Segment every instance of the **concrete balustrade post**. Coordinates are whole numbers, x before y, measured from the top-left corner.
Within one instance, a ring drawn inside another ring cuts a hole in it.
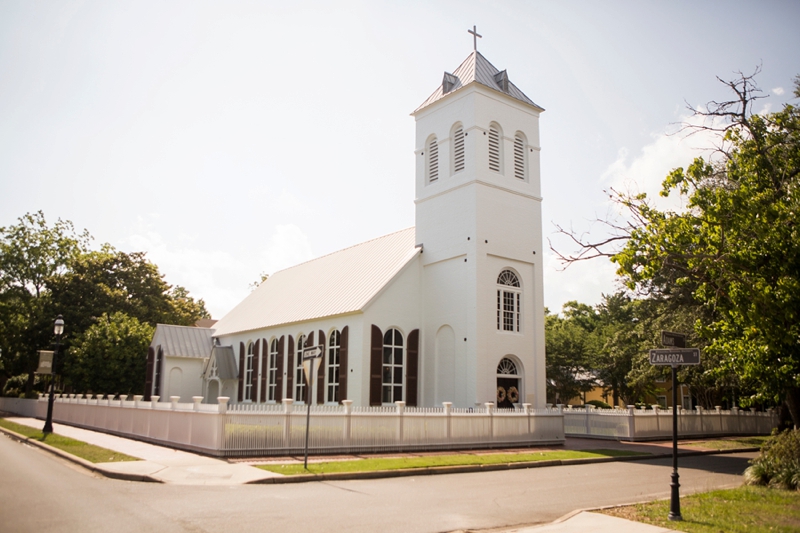
[[[142,395],[134,395],[134,404],[136,409],[140,408],[140,404],[144,396]]]
[[[227,413],[228,403],[230,399],[230,397],[220,396],[217,398],[218,404],[218,413],[221,414],[225,414]]]
[[[284,414],[283,441],[285,448],[289,448],[291,444],[291,417],[292,405],[294,401],[292,398],[285,398],[281,401],[284,407]]]
[[[628,415],[628,438],[635,438],[635,413],[636,409],[634,405],[627,405]]]
[[[405,401],[395,401],[397,412],[398,417],[397,432],[397,440],[398,444],[403,442],[404,423]]]
[[[156,409],[157,407],[157,403],[159,402],[160,398],[160,396],[156,395],[152,395],[151,398],[151,409]]]
[[[196,411],[200,411],[200,406],[203,399],[203,396],[193,396],[192,399],[194,405],[193,406],[193,410]]]
[[[486,402],[485,405],[487,413],[489,420],[489,436],[492,441],[494,438],[494,430],[493,411],[494,403],[490,402]]]
[[[446,418],[446,437],[449,443],[452,437],[452,424],[451,420],[452,410],[452,402],[443,402],[444,413]]]
[[[343,434],[344,442],[347,446],[350,444],[351,432],[352,407],[353,401],[351,400],[342,400],[342,404],[344,409],[344,421]]]
[[[180,396],[170,396],[171,408],[173,410],[177,410],[179,399],[180,401]]]

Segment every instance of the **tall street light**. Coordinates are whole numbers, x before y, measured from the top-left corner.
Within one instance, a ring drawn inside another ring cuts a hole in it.
[[[54,323],[54,333],[56,337],[55,349],[53,356],[51,378],[46,421],[42,432],[46,434],[52,433],[53,429],[52,424],[52,416],[54,400],[54,385],[56,364],[56,360],[61,343],[61,339],[64,329],[64,321],[62,315],[59,314]]]

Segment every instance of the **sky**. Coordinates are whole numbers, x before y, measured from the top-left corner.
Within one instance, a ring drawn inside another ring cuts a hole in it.
[[[655,193],[668,172],[702,154],[711,139],[676,135],[677,124],[691,119],[686,105],[697,106],[729,96],[720,82],[762,68],[756,80],[765,95],[757,111],[775,110],[794,101],[792,80],[800,71],[800,2],[794,1],[383,1],[297,2],[247,1],[0,1],[0,226],[12,225],[27,212],[43,211],[50,224],[61,217],[92,233],[95,248],[106,242],[125,252],[145,251],[171,284],[185,286],[193,297],[202,298],[214,318],[221,318],[249,293],[251,284],[266,274],[414,225],[414,119],[409,115],[439,86],[444,71],[452,72],[472,51],[473,39],[466,30],[478,25],[478,50],[545,111],[540,119],[543,237],[560,251],[574,250],[555,230],[559,226],[601,237],[602,229],[593,221],[614,212],[605,192],[609,187]],[[550,250],[544,250],[545,306],[556,312],[569,299],[595,305],[617,289],[613,264],[602,258],[564,268]]]

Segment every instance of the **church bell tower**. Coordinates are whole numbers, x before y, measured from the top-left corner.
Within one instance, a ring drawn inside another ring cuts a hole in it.
[[[544,111],[511,82],[506,71],[500,71],[476,50],[451,73],[445,72],[440,87],[412,114],[416,121],[416,242],[422,246],[422,327],[421,398],[425,405],[438,405],[449,400],[457,407],[475,407],[491,401],[502,408],[529,403],[535,408],[545,407],[544,307],[543,294],[539,116]]]

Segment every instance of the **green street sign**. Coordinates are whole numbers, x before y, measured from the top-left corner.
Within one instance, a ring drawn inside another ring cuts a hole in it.
[[[672,349],[654,349],[649,351],[650,363],[654,365],[696,365],[700,364],[700,350],[697,348],[674,348]]]

